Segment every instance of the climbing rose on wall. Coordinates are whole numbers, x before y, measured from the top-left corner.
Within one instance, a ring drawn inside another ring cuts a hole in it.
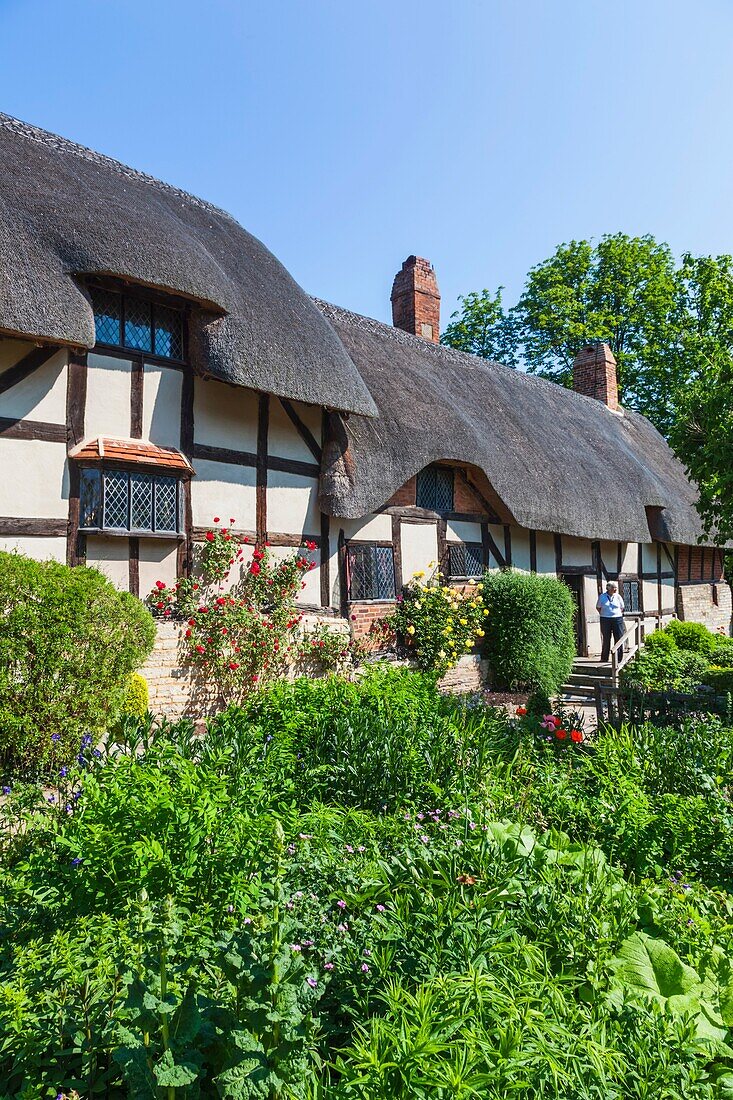
[[[186,620],[183,642],[188,659],[204,679],[216,685],[225,699],[235,701],[259,686],[282,675],[290,665],[316,666],[320,670],[341,666],[351,655],[349,643],[340,635],[327,643],[328,628],[318,627],[318,645],[313,645],[313,634],[304,634],[301,626],[303,617],[296,602],[305,574],[316,566],[304,551],[317,548],[312,542],[280,559],[272,554],[269,545],[255,546],[247,562],[248,538],[235,535],[228,526],[207,530],[200,550],[199,579],[184,579],[169,587],[159,580],[146,600],[155,616]]]
[[[422,669],[443,674],[455,665],[460,657],[474,649],[484,635],[483,623],[487,613],[481,595],[470,589],[463,591],[441,584],[441,573],[436,569],[425,579],[425,571],[417,572],[405,587],[402,600],[398,602],[398,609],[386,622],[398,635],[407,651]]]

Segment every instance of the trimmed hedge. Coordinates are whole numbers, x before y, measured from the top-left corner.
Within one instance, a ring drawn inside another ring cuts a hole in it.
[[[38,768],[53,761],[54,765],[70,760],[78,752],[82,737],[103,732],[122,707],[130,675],[153,648],[156,624],[139,599],[118,590],[96,570],[84,567],[71,568],[53,561],[38,562],[18,554],[0,553],[0,765],[6,768]]]
[[[557,693],[571,671],[575,655],[574,610],[571,594],[564,583],[554,578],[508,570],[497,573],[487,573],[482,580],[482,593],[487,606],[486,647],[492,686],[504,690],[537,692],[549,698]]]
[[[133,671],[128,678],[126,690],[121,712],[122,716],[144,717],[149,709],[149,693],[147,681],[141,674]]]

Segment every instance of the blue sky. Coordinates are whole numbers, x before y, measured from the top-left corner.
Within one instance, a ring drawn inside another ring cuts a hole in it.
[[[515,301],[528,268],[551,253],[560,241],[620,230],[667,240],[676,252],[733,252],[733,8],[731,0],[355,0],[175,0],[0,0],[0,109],[86,144],[224,206],[272,249],[308,291],[373,316],[388,320],[391,279],[405,257],[414,251],[436,264],[446,320],[460,293],[504,284],[508,303]]]

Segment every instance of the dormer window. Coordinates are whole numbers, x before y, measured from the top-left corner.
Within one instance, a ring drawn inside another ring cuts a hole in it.
[[[98,345],[132,350],[180,362],[183,358],[183,310],[144,297],[91,286],[90,292],[94,312],[96,339]]]
[[[417,476],[416,495],[416,507],[439,513],[446,513],[454,511],[454,471],[448,466],[429,466],[420,471]]]

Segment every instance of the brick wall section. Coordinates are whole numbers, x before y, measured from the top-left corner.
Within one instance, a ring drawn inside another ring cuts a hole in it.
[[[348,605],[348,616],[352,634],[355,639],[365,639],[369,637],[372,625],[376,621],[391,614],[395,608],[395,601],[376,601],[374,602],[355,602]]]
[[[683,584],[704,581],[719,583],[723,581],[723,560],[722,551],[714,548],[697,547],[680,547],[678,562],[678,583]]]
[[[714,632],[730,635],[733,604],[730,586],[726,583],[714,584],[680,584],[677,594],[677,613],[680,620],[692,621],[701,623]]]
[[[464,482],[463,478],[456,476],[454,484],[454,511],[468,513],[485,513],[485,508],[474,491]]]
[[[576,356],[573,367],[573,388],[577,392],[601,401],[614,411],[619,409],[617,377],[617,364],[608,344],[598,341],[583,348]]]
[[[412,334],[439,343],[440,327],[440,295],[434,270],[428,260],[412,255],[406,260],[394,280],[391,297],[394,326]]]
[[[395,493],[387,502],[387,506],[398,507],[404,507],[415,506],[416,502],[416,489],[417,477],[413,477],[399,489]]]

